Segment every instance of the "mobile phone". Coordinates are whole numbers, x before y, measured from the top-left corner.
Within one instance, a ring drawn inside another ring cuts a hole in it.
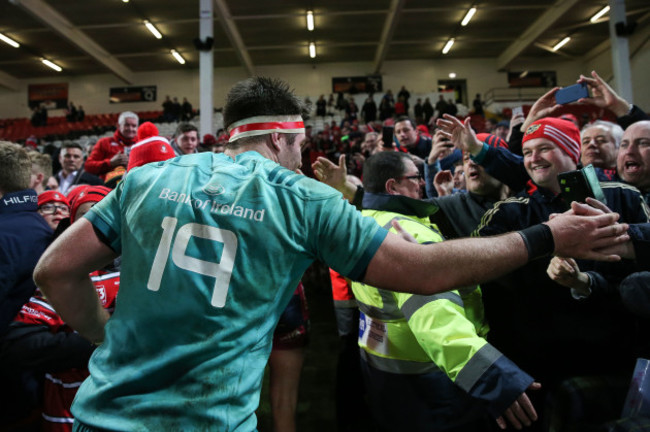
[[[573,85],[558,90],[555,94],[556,103],[561,104],[567,104],[579,100],[579,99],[589,97],[589,94],[587,86],[585,83],[581,83]]]
[[[517,106],[519,107],[514,107],[512,110],[512,115],[511,117],[513,118],[518,115],[523,115],[523,107],[521,106]]]
[[[383,126],[382,129],[382,134],[383,146],[386,147],[391,148],[393,147],[394,127],[392,126]]]
[[[558,174],[558,180],[560,184],[561,193],[567,204],[573,201],[581,202],[585,202],[587,197],[592,197],[606,204],[606,199],[603,193],[593,166],[590,164],[581,169]]]

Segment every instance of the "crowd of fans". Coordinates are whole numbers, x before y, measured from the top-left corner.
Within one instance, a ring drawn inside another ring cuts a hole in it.
[[[423,355],[436,371],[432,385],[439,391],[422,397],[436,407],[437,417],[431,417],[402,382],[390,377],[373,360],[419,361],[423,359],[388,355],[366,340],[359,340],[360,351],[356,350],[358,310],[353,294],[370,295],[332,272],[335,306],[357,312],[351,315],[338,310],[340,336],[346,338],[343,364],[355,364],[362,353],[364,372],[351,369],[339,373],[363,375],[367,381],[338,394],[341,401],[355,395],[369,404],[370,418],[360,419],[363,409],[348,410],[344,402],[337,404],[339,430],[424,430],[434,424],[441,430],[465,431],[525,425],[534,430],[594,430],[611,421],[622,427],[643,421],[635,418],[618,420],[636,358],[650,355],[647,337],[650,311],[648,260],[636,248],[636,260],[603,263],[558,256],[540,258],[507,275],[470,290],[459,287],[457,297],[433,312],[431,320],[446,319],[445,323],[400,322],[420,340],[419,332],[441,336],[422,339]],[[618,212],[622,224],[648,224],[650,189],[650,118],[639,108],[622,99],[595,73],[577,80],[588,85],[592,96],[578,102],[602,109],[615,122],[563,114],[567,108],[555,103],[556,87],[537,100],[526,115],[518,113],[506,120],[485,119],[485,104],[477,94],[470,117],[458,118],[456,101],[440,96],[434,107],[429,98],[413,100],[404,85],[395,97],[389,89],[377,105],[370,94],[361,107],[343,94],[318,97],[313,113],[323,128],[307,126],[302,151],[302,172],[336,189],[360,209],[380,209],[376,201],[392,195],[403,197],[390,211],[421,218],[436,225],[437,235],[416,240],[424,243],[469,236],[486,236],[524,229],[548,220],[555,213],[578,211],[564,196],[569,192],[557,175],[591,165],[596,171],[603,204],[589,200],[593,212]],[[3,255],[0,318],[0,365],[12,401],[4,406],[6,423],[19,422],[33,406],[41,406],[45,431],[71,427],[70,404],[76,387],[88,374],[86,367],[95,345],[68,328],[31,280],[31,272],[46,246],[110,192],[134,167],[208,150],[219,154],[226,148],[230,132],[222,130],[201,137],[192,123],[192,104],[167,96],[162,108],[165,121],[180,121],[172,137],[160,137],[156,126],[127,111],[120,114],[114,136],[102,138],[87,149],[75,143],[66,144],[51,155],[6,142],[0,143],[2,173],[0,177],[0,251]],[[119,289],[120,259],[90,276],[104,307],[111,313]],[[478,361],[495,376],[496,388],[487,376],[468,381],[462,370],[470,370]],[[358,299],[363,318],[382,306],[365,297]],[[83,112],[70,103],[68,121],[78,121]],[[41,108],[35,108],[32,124],[43,124]],[[470,120],[477,115],[484,130],[473,130]],[[19,244],[30,246],[17,263]],[[632,230],[632,238],[642,238],[642,231]],[[340,122],[332,119],[335,112],[343,114]]]
[[[167,122],[190,121],[194,116],[193,108],[190,102],[184,96],[182,104],[179,102],[177,96],[170,100],[170,96],[166,96],[166,98],[162,105],[163,111],[163,120]]]

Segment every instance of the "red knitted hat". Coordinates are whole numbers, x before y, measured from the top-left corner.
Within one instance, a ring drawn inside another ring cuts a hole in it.
[[[54,202],[59,202],[64,204],[70,206],[68,199],[61,193],[57,191],[49,190],[50,191],[45,191],[38,195],[38,205],[39,207],[47,203]]]
[[[127,172],[134,168],[153,162],[162,161],[176,157],[173,149],[165,137],[153,136],[139,142],[131,147],[131,151],[129,155],[129,161],[127,169]]]
[[[70,219],[71,223],[74,223],[77,211],[81,204],[88,202],[98,202],[102,200],[107,194],[111,192],[110,188],[103,186],[89,186],[79,192],[71,203],[70,215]]]
[[[149,122],[143,122],[139,127],[137,133],[136,143],[153,136],[158,136],[159,132],[157,128],[153,123]]]
[[[71,205],[75,202],[74,201],[79,194],[83,191],[89,187],[89,185],[78,185],[80,186],[76,186],[69,190],[68,195],[67,193],[67,198]]]
[[[547,117],[537,121],[530,125],[526,131],[522,140],[522,145],[528,141],[537,138],[544,138],[550,140],[571,157],[576,164],[578,162],[580,153],[580,133],[578,129],[572,122],[557,118]]]

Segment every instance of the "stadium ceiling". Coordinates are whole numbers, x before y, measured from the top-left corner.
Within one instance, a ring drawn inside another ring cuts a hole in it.
[[[242,67],[254,75],[256,66],[290,64],[319,64],[337,62],[370,62],[373,69],[370,73],[381,73],[383,62],[395,60],[495,58],[499,69],[508,70],[512,62],[521,59],[586,59],[609,48],[608,13],[594,23],[589,19],[609,3],[605,0],[479,0],[473,1],[403,0],[214,0],[214,67]],[[195,42],[199,35],[199,0],[3,0],[0,4],[0,33],[19,43],[18,49],[0,41],[0,85],[15,89],[22,80],[49,77],[112,73],[126,83],[133,83],[135,73],[156,71],[199,68],[199,54]],[[636,22],[636,32],[649,32],[650,4],[647,0],[625,0],[628,23]],[[143,24],[146,19],[163,35],[158,40]],[[477,11],[467,26],[462,26],[461,22],[472,6]],[[306,12],[313,11],[315,30],[307,30]],[[42,59],[49,60],[64,69],[58,73],[44,65]],[[572,38],[567,44],[554,52],[552,47],[566,37]],[[174,49],[187,61],[182,66],[170,53]],[[444,45],[453,37],[454,43],[447,55],[442,53]],[[309,45],[315,43],[316,58],[309,58]]]

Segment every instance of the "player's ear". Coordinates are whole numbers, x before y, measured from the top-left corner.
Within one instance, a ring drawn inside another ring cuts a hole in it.
[[[282,142],[282,134],[278,133],[272,133],[270,134],[271,144],[273,148],[276,152],[280,150]]]

